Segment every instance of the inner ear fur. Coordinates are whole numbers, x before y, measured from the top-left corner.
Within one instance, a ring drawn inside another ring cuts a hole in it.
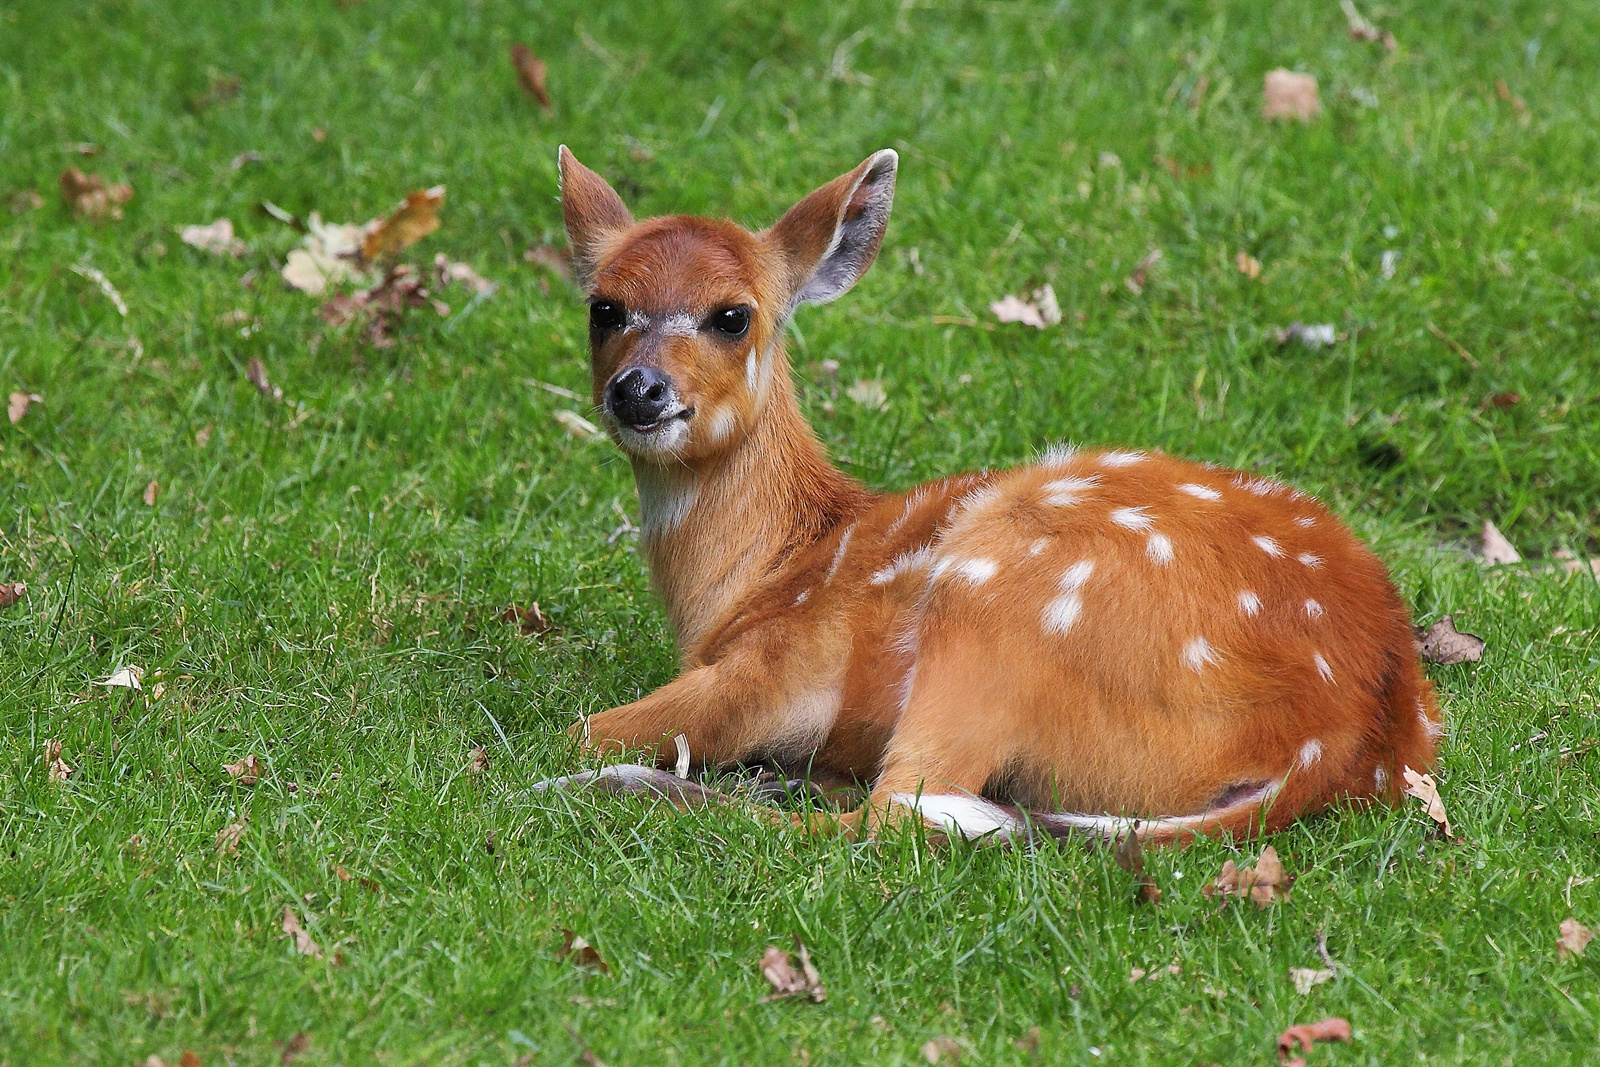
[[[873,263],[883,242],[892,206],[898,162],[897,152],[887,149],[878,151],[849,172],[818,188],[793,206],[781,219],[762,235],[777,248],[787,264],[791,307],[803,302],[825,303],[847,293]]]
[[[581,164],[566,146],[562,144],[558,151],[558,167],[560,178],[560,195],[566,232],[572,253],[574,270],[581,286],[587,290],[597,264],[607,246],[619,235],[633,224],[633,218],[618,194],[600,175]]]

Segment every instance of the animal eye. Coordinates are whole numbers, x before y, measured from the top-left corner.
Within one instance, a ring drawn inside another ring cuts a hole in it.
[[[590,306],[590,321],[591,329],[601,332],[608,332],[622,328],[626,317],[625,308],[621,303],[613,301],[597,301]]]
[[[748,331],[750,320],[750,308],[743,306],[737,306],[716,311],[711,317],[711,325],[720,333],[727,337],[736,338],[743,336]]]

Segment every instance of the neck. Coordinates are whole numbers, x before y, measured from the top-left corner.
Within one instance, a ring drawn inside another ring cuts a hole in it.
[[[800,412],[788,376],[780,373],[755,428],[733,451],[705,464],[667,467],[635,459],[633,463],[643,516],[642,547],[656,590],[664,600],[684,662],[696,662],[699,641],[789,559],[858,512],[871,496],[864,488],[832,466]]]

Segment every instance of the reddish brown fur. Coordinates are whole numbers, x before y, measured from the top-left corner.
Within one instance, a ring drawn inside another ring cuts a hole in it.
[[[1441,715],[1414,653],[1408,611],[1375,556],[1317,502],[1274,482],[1160,455],[1091,452],[1051,456],[1011,471],[962,474],[901,494],[873,494],[833,468],[798,410],[782,340],[783,323],[797,299],[832,299],[872,262],[892,194],[893,154],[880,153],[805,199],[772,229],[752,234],[730,223],[678,216],[633,223],[608,185],[562,150],[564,208],[582,272],[595,299],[619,301],[654,325],[597,341],[593,361],[596,403],[612,379],[636,362],[663,369],[694,412],[681,429],[644,438],[612,423],[636,470],[645,522],[643,549],[680,641],[684,674],[642,700],[587,719],[589,745],[674,751],[670,739],[683,733],[696,762],[714,765],[760,758],[871,783],[869,812],[900,812],[933,796],[992,797],[1038,811],[1192,819],[1148,831],[1157,840],[1194,832],[1273,830],[1343,798],[1395,801],[1402,767],[1431,768]],[[684,325],[733,303],[755,308],[748,338],[736,344]],[[1240,606],[1245,591],[1260,601],[1253,615]],[[845,283],[818,289],[831,270]]]

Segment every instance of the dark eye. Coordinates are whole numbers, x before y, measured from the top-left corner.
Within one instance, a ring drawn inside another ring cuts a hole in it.
[[[737,338],[742,336],[748,331],[750,320],[750,308],[743,306],[737,306],[720,310],[713,313],[710,320],[711,325],[720,333],[729,338]]]
[[[597,301],[590,306],[591,329],[600,332],[608,332],[620,329],[624,326],[626,318],[625,308],[621,303],[613,301]]]

